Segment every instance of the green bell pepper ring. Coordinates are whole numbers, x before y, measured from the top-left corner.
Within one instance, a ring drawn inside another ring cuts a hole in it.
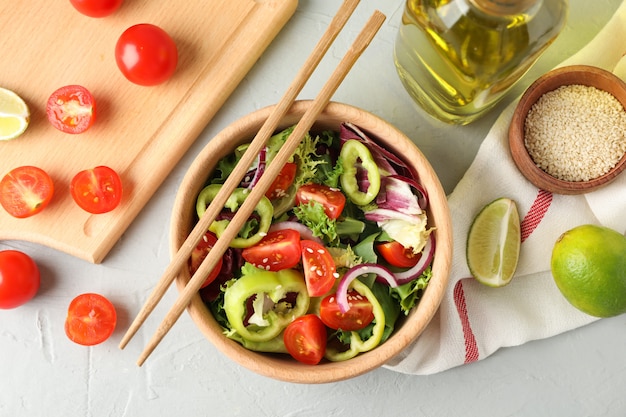
[[[309,307],[310,299],[308,295],[304,278],[300,272],[290,269],[286,269],[275,272],[259,270],[247,275],[244,275],[227,288],[224,294],[224,310],[231,327],[243,338],[253,342],[266,342],[274,338],[282,332],[286,326],[296,318],[306,313]],[[254,313],[249,319],[249,325],[244,324],[244,320],[248,315],[246,309],[248,299],[256,295],[254,303]],[[297,293],[295,304],[291,304],[283,300],[288,293]]]
[[[380,190],[381,182],[379,169],[372,156],[370,151],[364,144],[357,140],[352,139],[346,141],[343,145],[340,152],[340,158],[342,162],[343,172],[340,177],[340,181],[342,189],[351,200],[354,203],[360,206],[368,204],[374,200]],[[357,174],[357,164],[360,160],[360,167],[367,171],[369,185],[367,191],[360,191],[356,176]]]
[[[351,332],[350,345],[348,350],[340,351],[332,347],[328,346],[326,351],[325,358],[333,362],[342,361],[353,358],[360,353],[374,349],[379,344],[382,339],[385,328],[385,316],[382,308],[375,296],[367,286],[356,279],[351,285],[352,288],[369,300],[373,307],[374,320],[375,322],[372,330],[372,334],[367,340],[362,340],[358,332]]]
[[[268,198],[263,196],[253,210],[260,216],[259,224],[254,234],[248,237],[235,237],[229,245],[235,248],[244,248],[252,246],[259,242],[268,231],[271,224],[274,212],[272,204]],[[196,204],[196,211],[199,218],[206,212],[206,208],[215,197],[222,186],[221,184],[212,184],[207,186],[199,193]],[[234,213],[243,202],[248,194],[249,190],[242,188],[236,188],[232,194],[227,200],[225,206]],[[210,225],[209,230],[217,235],[218,239],[229,225],[229,220],[216,220]]]

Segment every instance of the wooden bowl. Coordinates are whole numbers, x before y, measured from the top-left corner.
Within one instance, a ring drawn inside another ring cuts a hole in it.
[[[323,383],[347,379],[364,373],[381,366],[404,349],[419,336],[437,311],[447,286],[452,254],[452,236],[450,215],[445,193],[432,167],[417,147],[401,132],[383,120],[363,110],[344,104],[331,102],[317,120],[312,130],[329,129],[338,130],[340,123],[348,121],[355,124],[416,169],[422,184],[428,191],[430,201],[428,211],[429,224],[435,227],[437,247],[432,266],[433,274],[420,302],[403,321],[399,323],[393,335],[384,343],[371,351],[344,362],[324,362],[314,366],[301,364],[288,356],[258,353],[245,349],[238,343],[225,337],[220,326],[197,294],[188,307],[188,312],[205,337],[224,354],[237,363],[259,374],[279,380],[300,383]],[[237,145],[251,141],[271,112],[270,106],[250,114],[233,123],[212,139],[196,158],[183,179],[176,197],[171,220],[170,246],[172,257],[178,251],[196,221],[195,208],[196,197],[219,159],[231,152]],[[311,101],[300,101],[295,103],[280,125],[279,130],[295,124],[310,105]],[[189,274],[186,268],[177,278],[177,286],[180,292],[189,279]]]
[[[509,139],[510,151],[514,161],[521,172],[529,181],[539,188],[558,194],[580,194],[592,191],[608,184],[616,178],[626,167],[626,153],[611,170],[604,174],[588,181],[567,181],[559,179],[549,174],[536,165],[529,153],[525,143],[524,125],[529,111],[539,98],[548,92],[567,85],[580,85],[591,86],[612,94],[626,109],[626,83],[612,73],[596,67],[579,65],[555,69],[538,78],[526,91],[521,98],[514,113],[509,130]]]

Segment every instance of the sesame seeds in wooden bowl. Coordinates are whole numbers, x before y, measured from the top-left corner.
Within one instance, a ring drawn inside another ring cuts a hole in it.
[[[537,187],[557,194],[582,194],[606,185],[616,178],[626,167],[626,84],[614,74],[596,67],[579,65],[559,68],[547,73],[535,81],[524,93],[514,113],[509,130],[509,140],[511,155],[522,174]]]

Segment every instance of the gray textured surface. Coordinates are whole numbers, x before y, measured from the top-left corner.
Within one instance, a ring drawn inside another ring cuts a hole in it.
[[[329,22],[340,2],[327,0],[301,0],[296,15],[194,145],[101,265],[94,265],[37,245],[12,241],[0,242],[0,250],[14,248],[28,252],[40,265],[43,276],[42,290],[32,302],[16,310],[0,311],[0,417],[8,416],[327,416],[455,416],[626,416],[626,400],[622,391],[626,385],[626,316],[602,320],[586,327],[551,338],[501,350],[479,362],[429,376],[411,376],[380,369],[346,382],[311,386],[282,383],[259,376],[232,363],[205,340],[185,313],[142,368],[134,366],[137,356],[177,295],[171,288],[151,318],[124,351],[117,350],[118,341],[168,263],[168,238],[169,216],[178,184],[199,150],[222,128],[252,110],[275,103]],[[380,33],[342,85],[333,99],[362,107],[394,123],[416,142],[435,167],[447,191],[451,191],[470,163],[490,125],[506,102],[479,122],[463,128],[442,125],[418,114],[403,90],[393,68],[391,53],[403,2],[364,0],[300,97],[313,98],[373,9],[378,7],[389,17]],[[106,293],[119,309],[119,327],[113,337],[104,344],[88,349],[71,343],[64,336],[63,325],[67,306],[75,294],[89,291]],[[516,89],[519,94],[532,80],[583,46],[611,16],[619,0],[571,0],[570,22],[562,35]]]

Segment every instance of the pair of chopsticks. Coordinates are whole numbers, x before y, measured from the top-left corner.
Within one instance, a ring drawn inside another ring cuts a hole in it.
[[[271,163],[267,167],[256,186],[252,189],[210,252],[194,275],[186,285],[138,359],[137,364],[141,366],[182,314],[200,288],[209,272],[213,269],[254,209],[258,202],[266,192],[286,162],[294,152],[319,115],[328,104],[332,96],[356,61],[367,47],[384,22],[385,15],[376,10],[370,18],[311,105]],[[255,137],[233,171],[181,247],[120,342],[120,350],[125,347],[160,301],[176,276],[187,263],[191,253],[217,216],[222,210],[227,200],[246,173],[248,169],[276,129],[281,120],[290,108],[314,70],[320,62],[358,4],[360,0],[345,0],[324,34],[280,101],[276,106]]]

